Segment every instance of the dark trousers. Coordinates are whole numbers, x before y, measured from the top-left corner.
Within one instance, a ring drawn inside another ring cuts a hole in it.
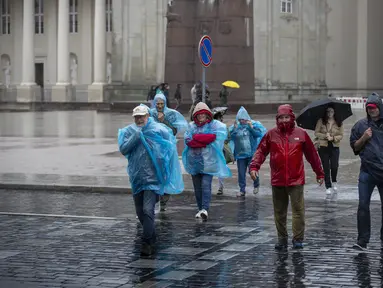
[[[250,158],[240,159],[237,160],[238,177],[238,181],[240,189],[240,192],[242,192],[246,193],[246,176],[248,169],[249,166],[252,159],[251,156]],[[259,180],[259,176],[253,183],[253,187],[256,188],[258,188],[260,184]]]
[[[332,182],[335,183],[337,182],[337,178],[339,163],[339,156],[340,152],[338,147],[334,147],[332,143],[330,142],[329,141],[328,147],[321,146],[318,150],[321,160],[323,168],[325,175],[325,185],[326,189],[333,187],[332,186]]]
[[[361,171],[359,177],[358,189],[359,195],[359,203],[357,215],[358,241],[362,242],[366,244],[369,243],[371,231],[370,201],[374,188],[377,187],[380,195],[382,208],[382,225],[380,233],[380,238],[383,242],[383,178],[380,183],[377,181],[369,174],[367,172]]]
[[[287,241],[288,237],[287,226],[287,213],[288,211],[289,197],[291,201],[292,215],[292,220],[293,240],[298,241],[303,241],[304,237],[305,225],[305,216],[304,193],[304,185],[294,186],[282,187],[272,186],[272,192],[273,202],[275,223],[278,235],[278,239],[281,241]]]
[[[195,192],[195,195],[199,211],[200,210],[204,209],[208,211],[210,206],[211,198],[212,181],[213,177],[212,175],[204,174],[199,174],[195,175],[192,175],[192,179]]]
[[[137,215],[140,222],[143,227],[143,241],[149,244],[154,244],[156,240],[155,227],[155,205],[158,200],[158,195],[154,191],[150,191],[142,191],[139,193],[134,195],[134,201]]]

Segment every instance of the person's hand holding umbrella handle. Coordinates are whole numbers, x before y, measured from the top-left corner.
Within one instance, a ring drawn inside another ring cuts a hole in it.
[[[326,136],[327,140],[330,141],[330,142],[334,140],[334,137],[329,134],[331,133],[327,133]]]

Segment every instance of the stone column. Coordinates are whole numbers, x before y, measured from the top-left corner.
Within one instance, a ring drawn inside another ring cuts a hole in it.
[[[52,89],[52,102],[68,102],[72,99],[71,94],[72,88],[70,84],[69,69],[69,0],[58,0],[58,24],[57,47],[57,81],[56,85]]]
[[[93,66],[94,76],[92,85],[89,86],[88,95],[88,102],[104,102],[104,90],[106,83],[106,18],[106,5],[105,0],[95,0],[95,11],[94,34],[94,53]]]
[[[17,87],[17,102],[34,102],[39,95],[41,98],[41,93],[37,87],[35,82],[34,47],[34,39],[35,35],[34,28],[34,0],[24,0],[23,5],[23,35],[22,42],[23,47],[22,50],[22,78],[21,85]]]

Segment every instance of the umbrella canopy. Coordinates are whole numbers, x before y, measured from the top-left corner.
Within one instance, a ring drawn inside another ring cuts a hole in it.
[[[228,80],[229,81],[225,81],[225,82],[221,84],[224,86],[231,88],[240,88],[239,84],[238,83],[234,81]]]
[[[342,122],[352,115],[353,115],[351,108],[351,104],[341,101],[329,98],[318,100],[313,102],[301,110],[300,114],[297,118],[296,121],[299,127],[310,130],[315,130],[316,125],[319,119],[322,118],[325,113],[328,106],[330,106],[334,108],[336,120]]]

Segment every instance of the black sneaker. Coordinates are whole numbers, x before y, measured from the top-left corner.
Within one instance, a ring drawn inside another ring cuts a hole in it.
[[[287,250],[288,244],[287,245],[287,240],[283,239],[284,240],[279,240],[275,245],[275,250],[281,251],[282,250]]]
[[[303,242],[299,240],[293,240],[293,249],[303,249]]]
[[[218,189],[217,195],[223,195],[223,189]]]
[[[141,247],[141,255],[145,256],[149,256],[153,254],[154,250],[152,246],[153,245],[147,244],[149,243],[144,242]]]
[[[359,251],[366,251],[367,249],[367,244],[361,241],[359,241],[353,245],[352,248]]]

